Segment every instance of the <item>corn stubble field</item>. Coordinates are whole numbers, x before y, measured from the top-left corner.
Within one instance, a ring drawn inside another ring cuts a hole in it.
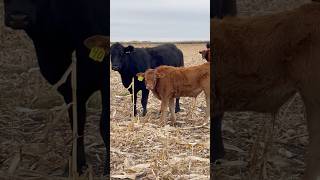
[[[1,0],[0,5],[0,130],[0,179],[66,179],[60,176],[63,172],[71,149],[71,131],[62,98],[43,78],[40,74],[31,41],[22,31],[13,31],[3,26],[3,5]],[[192,98],[181,98],[181,106],[183,110],[177,114],[178,127],[169,126],[159,127],[159,117],[158,113],[160,102],[150,93],[148,107],[148,115],[131,120],[131,99],[126,89],[122,86],[120,77],[117,72],[111,71],[110,82],[111,108],[111,170],[114,179],[209,179],[209,124],[203,120],[205,103],[203,93],[198,97],[196,107],[193,113],[189,113],[192,106]],[[306,129],[303,103],[298,95],[285,104],[277,116],[273,133],[271,133],[271,115],[247,112],[225,114],[223,129],[225,143],[227,154],[221,164],[213,166],[215,180],[225,180],[242,179],[295,180],[301,178],[305,167],[304,159],[308,137]],[[85,133],[85,139],[87,158],[90,167],[86,174],[98,176],[102,173],[102,163],[104,148],[99,132],[100,104],[99,94],[95,94],[88,102],[88,116]],[[305,0],[238,0],[239,15],[257,15],[268,14],[295,7],[309,1]],[[186,66],[204,63],[197,51],[205,48],[205,44],[176,44],[184,53]],[[137,47],[150,47],[156,44],[136,44]],[[141,109],[140,102],[137,107]]]

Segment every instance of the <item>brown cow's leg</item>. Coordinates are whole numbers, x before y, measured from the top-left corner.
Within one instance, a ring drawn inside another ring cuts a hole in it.
[[[206,119],[205,120],[209,122],[210,120],[210,89],[209,88],[211,87],[207,88],[205,91],[206,103],[207,108],[206,106]]]
[[[223,113],[215,113],[213,117],[211,122],[210,133],[210,141],[212,154],[211,152],[210,157],[210,162],[215,164],[216,160],[223,158],[225,154],[222,136],[222,123]]]
[[[210,96],[207,96],[206,99],[206,107],[207,105],[206,110],[206,119],[209,123],[210,119]]]
[[[174,98],[171,98],[169,101],[169,106],[171,117],[171,124],[173,127],[176,123],[175,106],[174,99]]]
[[[306,111],[307,115],[307,121],[309,136],[309,143],[307,153],[306,163],[307,167],[306,172],[304,179],[307,180],[316,180],[320,179],[320,135],[319,131],[320,123],[320,102],[315,99],[311,99],[309,100],[305,100]]]
[[[167,124],[166,121],[166,117],[168,104],[168,102],[169,104],[168,99],[163,98],[161,104],[161,111],[160,122],[162,126],[163,124],[163,126]]]
[[[301,86],[300,93],[304,103],[306,112],[307,125],[308,129],[309,137],[309,143],[307,148],[306,161],[306,169],[304,177],[304,180],[316,180],[320,179],[320,130],[319,132],[320,124],[320,94],[319,96],[320,89],[320,85],[316,82],[320,82],[320,78],[317,74],[313,74],[313,78],[309,77],[309,80],[305,80]],[[315,70],[309,72],[319,72]]]

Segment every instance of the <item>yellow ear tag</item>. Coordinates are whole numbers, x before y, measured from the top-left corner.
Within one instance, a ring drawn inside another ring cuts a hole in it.
[[[101,48],[97,47],[93,47],[95,48],[92,48],[90,52],[89,57],[94,60],[100,62],[102,62],[104,57],[105,57],[105,50]]]
[[[144,77],[142,76],[138,76],[138,81],[143,81]]]

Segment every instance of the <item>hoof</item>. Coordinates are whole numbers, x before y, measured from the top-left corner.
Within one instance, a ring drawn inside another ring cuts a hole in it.
[[[177,125],[177,123],[170,123],[171,126],[176,127]]]
[[[143,110],[142,115],[143,118],[147,113],[147,110]]]
[[[220,149],[220,150],[213,152],[213,162],[219,161],[220,160],[224,157],[225,153],[224,149]]]
[[[69,171],[70,171],[69,167],[69,163],[66,163],[63,174],[61,175],[64,177],[69,177]],[[80,168],[77,169],[78,174],[81,175],[88,169],[88,165],[86,164],[84,165]]]
[[[220,159],[218,159],[214,161],[213,164],[214,165],[221,165],[222,163]]]
[[[105,158],[103,166],[103,175],[106,179],[110,179],[110,166],[109,162],[110,158],[109,160],[110,156],[109,158],[106,154],[105,157]]]

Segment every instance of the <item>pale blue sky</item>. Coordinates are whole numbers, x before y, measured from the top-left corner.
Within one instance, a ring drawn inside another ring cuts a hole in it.
[[[111,27],[111,41],[130,41],[134,40],[145,41],[179,41],[202,40],[210,40],[210,0],[111,0],[111,15],[110,19]]]

